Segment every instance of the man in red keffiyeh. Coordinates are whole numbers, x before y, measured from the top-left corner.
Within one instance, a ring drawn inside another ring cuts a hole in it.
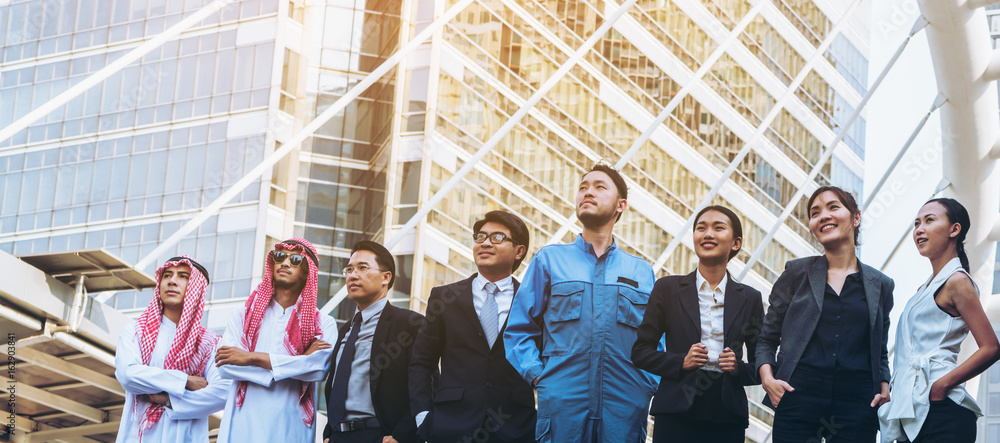
[[[330,317],[319,313],[317,308],[318,274],[316,251],[306,239],[294,238],[277,243],[266,259],[264,279],[248,298],[243,309],[234,309],[214,360],[222,377],[233,380],[217,442],[279,441],[284,442],[312,442],[315,434],[316,390],[315,383],[326,377],[332,353],[331,343],[337,338],[336,322]]]
[[[117,438],[118,442],[168,442],[208,441],[208,416],[224,407],[230,382],[220,377],[211,358],[219,337],[201,325],[201,321],[209,278],[205,268],[187,255],[170,259],[155,272],[156,286],[153,299],[141,315],[122,330],[116,352],[116,377],[127,392],[126,403]]]

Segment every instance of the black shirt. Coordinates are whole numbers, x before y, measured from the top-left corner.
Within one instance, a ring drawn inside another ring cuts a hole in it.
[[[862,275],[860,271],[847,276],[839,296],[830,285],[826,284],[820,319],[815,331],[803,353],[799,363],[813,367],[852,371],[871,371],[869,310],[862,280]]]

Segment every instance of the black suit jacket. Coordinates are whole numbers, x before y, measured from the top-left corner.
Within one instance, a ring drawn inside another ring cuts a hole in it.
[[[421,441],[416,433],[416,426],[414,418],[409,412],[408,375],[412,346],[425,318],[416,312],[396,307],[387,303],[380,317],[373,337],[370,373],[371,396],[377,417],[381,424],[385,433],[390,434],[401,443],[413,443]],[[336,368],[337,358],[342,337],[349,332],[351,323],[349,322],[340,328],[340,337],[335,345],[326,387],[326,395],[329,405],[331,389]],[[333,431],[329,422],[324,430],[324,438],[329,437]]]
[[[502,327],[494,346],[490,348],[474,306],[472,290],[474,275],[465,280],[432,289],[428,301],[426,325],[417,337],[409,370],[411,411],[414,416],[421,411],[430,411],[421,427],[421,435],[431,442],[467,441],[466,436],[477,440],[477,431],[481,428],[508,442],[533,442],[536,418],[533,391],[506,359]],[[431,379],[440,359],[441,373],[438,385],[433,388]],[[487,418],[500,426],[483,426]],[[515,294],[520,283],[514,279]]]
[[[774,283],[769,299],[769,305],[756,354],[757,369],[764,364],[771,364],[776,379],[789,381],[819,322],[827,283],[828,262],[824,254],[793,260],[786,263],[785,270]],[[873,388],[872,396],[879,392],[881,381],[890,382],[887,346],[890,321],[889,314],[893,305],[894,281],[883,273],[858,261],[858,267],[862,270],[863,284],[869,312],[869,321],[860,327],[868,327],[870,331],[870,356]],[[769,396],[765,396],[763,403],[772,408]]]
[[[760,384],[754,363],[755,350],[763,319],[762,293],[751,287],[735,281],[729,275],[725,292],[724,307],[724,346],[732,349],[737,356],[739,375],[722,374],[716,379],[707,379],[696,370],[683,370],[683,360],[691,346],[701,341],[701,324],[696,271],[687,275],[662,277],[655,283],[631,353],[634,366],[662,377],[650,409],[650,414],[667,414],[687,411],[707,384],[721,379],[724,406],[740,417],[748,417],[748,402],[743,386]],[[665,351],[657,351],[658,342],[665,333]],[[744,363],[742,355],[745,343],[749,361]]]

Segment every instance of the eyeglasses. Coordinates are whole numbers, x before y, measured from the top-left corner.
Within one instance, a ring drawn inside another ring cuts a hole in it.
[[[342,269],[343,275],[347,276],[352,273],[357,272],[361,274],[367,273],[370,269],[375,269],[379,271],[384,272],[380,269],[371,267],[365,264],[360,264],[357,266],[348,266]]]
[[[303,262],[305,258],[303,255],[295,254],[290,254],[284,251],[276,250],[271,252],[271,258],[275,264],[281,263],[288,259],[290,266],[297,267]]]
[[[496,232],[489,234],[482,232],[477,232],[472,237],[475,243],[480,244],[488,239],[493,244],[500,244],[504,241],[511,241],[511,243],[516,244],[513,239],[509,236],[501,232]]]

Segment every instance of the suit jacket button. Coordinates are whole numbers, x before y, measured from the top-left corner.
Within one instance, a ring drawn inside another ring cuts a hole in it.
[[[486,385],[488,388],[492,388],[492,386],[493,386],[491,382],[487,382]]]

